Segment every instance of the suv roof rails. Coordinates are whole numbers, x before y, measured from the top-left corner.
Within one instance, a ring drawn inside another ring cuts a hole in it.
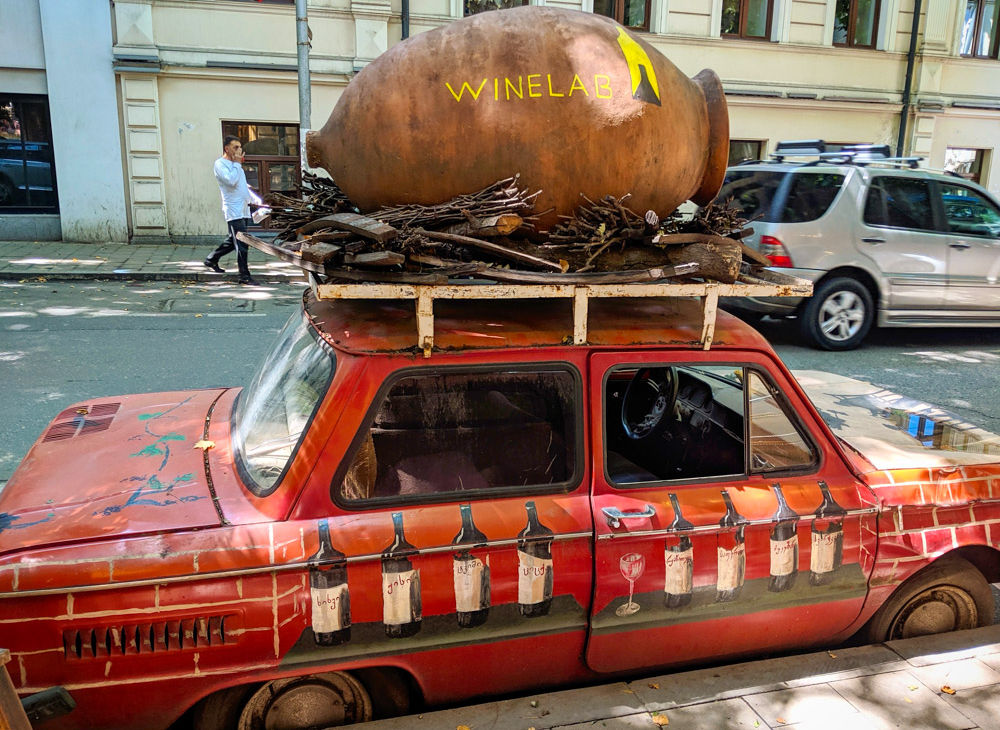
[[[907,167],[911,169],[917,169],[919,162],[924,158],[915,156],[903,157],[893,157],[889,145],[865,144],[843,145],[838,151],[827,151],[825,140],[810,140],[780,141],[769,161],[781,163],[788,157],[806,157],[814,159],[803,163],[803,166],[814,166],[822,164],[845,164],[861,166],[874,165],[883,165],[889,167]],[[748,161],[740,164],[750,164]]]

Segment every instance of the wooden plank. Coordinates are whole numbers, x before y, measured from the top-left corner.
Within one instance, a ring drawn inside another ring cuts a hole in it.
[[[719,293],[719,286],[709,285],[708,290],[703,300],[703,315],[702,346],[703,350],[709,350],[711,346],[714,335],[714,331],[716,323]]]
[[[561,273],[565,271],[562,264],[527,254],[487,241],[461,235],[428,230],[421,228],[417,228],[413,231],[430,239],[459,244],[485,252],[504,259],[518,262]]]
[[[265,253],[310,272],[320,274],[325,273],[325,266],[312,261],[305,260],[296,252],[271,244],[245,232],[237,232],[238,239]]]
[[[354,265],[364,267],[389,267],[402,265],[405,261],[405,256],[400,253],[389,251],[377,251],[357,254],[345,254],[343,261],[345,265]]]
[[[394,239],[398,233],[396,229],[374,218],[353,213],[338,213],[318,218],[305,224],[296,230],[303,235],[326,228],[334,228],[349,231],[363,237],[383,243]]]
[[[574,317],[574,333],[573,338],[574,344],[581,345],[587,343],[588,332],[589,310],[589,300],[588,293],[585,287],[578,287],[575,292],[574,297],[573,315]]]
[[[418,287],[416,305],[417,327],[417,339],[418,345],[422,350],[425,358],[429,358],[432,353],[434,342],[434,318],[433,309],[434,291],[428,287]]]
[[[312,241],[305,242],[299,252],[299,254],[303,260],[318,264],[324,266],[333,259],[337,258],[343,251],[342,246],[324,242],[319,242]]]
[[[556,275],[544,272],[535,272],[487,267],[482,270],[481,277],[502,281],[531,283],[586,284],[637,283],[657,281],[676,276],[694,274],[698,268],[697,264],[680,264],[674,267],[660,267],[633,271],[568,273]]]

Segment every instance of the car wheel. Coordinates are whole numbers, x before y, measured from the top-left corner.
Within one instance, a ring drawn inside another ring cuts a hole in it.
[[[972,564],[962,558],[943,558],[922,570],[901,585],[871,619],[863,631],[870,642],[880,642],[992,625],[995,608],[993,594],[985,578]]]
[[[261,730],[279,728],[290,730],[342,726],[371,720],[373,715],[371,698],[362,684],[349,674],[338,671],[320,674],[274,680],[266,683],[249,697],[240,715],[236,730]]]
[[[874,305],[871,293],[862,283],[855,279],[847,277],[836,277],[823,282],[816,288],[812,297],[807,300],[800,314],[800,324],[802,335],[814,346],[828,350],[844,350],[856,348],[867,334],[874,320]]]

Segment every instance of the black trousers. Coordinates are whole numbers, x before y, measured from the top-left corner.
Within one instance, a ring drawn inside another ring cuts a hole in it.
[[[229,236],[207,257],[206,261],[217,264],[222,256],[229,254],[235,249],[237,253],[237,261],[240,279],[247,279],[251,278],[248,266],[248,245],[237,239],[236,234],[240,232],[245,232],[251,222],[251,218],[241,218],[227,221]]]

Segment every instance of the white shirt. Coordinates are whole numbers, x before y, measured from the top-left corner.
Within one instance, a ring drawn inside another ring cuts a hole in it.
[[[214,164],[214,173],[219,185],[222,199],[222,209],[227,221],[250,217],[249,203],[261,204],[260,198],[249,189],[244,171],[241,164],[221,156]]]

